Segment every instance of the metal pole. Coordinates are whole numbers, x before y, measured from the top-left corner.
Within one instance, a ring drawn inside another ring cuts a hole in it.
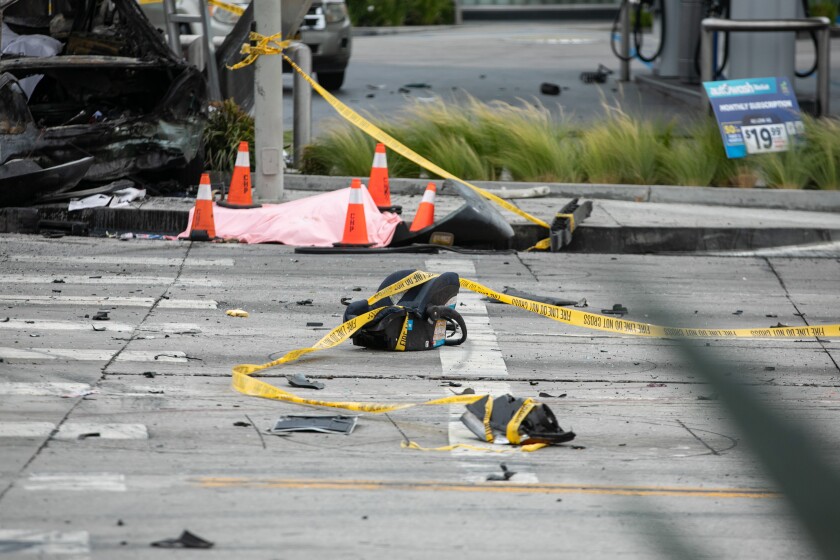
[[[463,15],[462,0],[454,0],[454,25],[463,25]]]
[[[706,27],[705,25],[701,24],[701,41],[700,64],[700,75],[701,83],[706,82],[713,81],[714,67],[715,63],[714,58],[714,47],[713,32]],[[706,95],[701,95],[701,100],[702,106],[705,110],[709,102]]]
[[[621,47],[621,52],[622,58],[620,64],[620,80],[624,82],[630,81],[630,2],[628,1],[623,3],[621,8],[620,19]]]
[[[816,114],[818,117],[825,116],[829,116],[830,112],[829,104],[830,94],[829,88],[830,80],[830,30],[827,25],[826,28],[818,31],[817,42],[817,57],[818,62],[817,79],[817,107]]]
[[[293,91],[294,95],[293,102],[294,111],[293,116],[293,166],[299,170],[302,158],[304,147],[310,143],[311,137],[311,107],[312,89],[308,82],[299,74],[295,71],[294,76]],[[304,43],[296,42],[291,45],[291,58],[306,74],[311,75],[312,71],[312,55],[310,47]]]
[[[182,58],[183,54],[180,39],[180,35],[178,22],[174,21],[170,16],[176,13],[175,4],[175,0],[163,0],[163,4],[164,20],[168,43],[171,49],[176,55],[177,57]]]
[[[200,2],[201,16],[201,22],[204,39],[204,55],[206,60],[205,65],[209,82],[211,99],[215,101],[221,101],[222,96],[221,92],[217,65],[216,52],[210,28],[210,16],[206,2]]]
[[[260,56],[255,63],[254,91],[255,143],[256,173],[255,182],[255,194],[257,199],[264,201],[281,201],[284,193],[283,182],[283,77],[283,58],[278,55]],[[272,35],[281,31],[281,0],[253,0],[256,31],[263,35]]]

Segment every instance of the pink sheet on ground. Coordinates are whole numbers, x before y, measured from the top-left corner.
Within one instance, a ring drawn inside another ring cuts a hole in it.
[[[280,204],[264,204],[262,208],[248,209],[229,209],[214,204],[213,211],[217,236],[226,239],[235,239],[247,243],[280,243],[297,246],[330,246],[342,240],[350,192],[350,187],[343,189]],[[394,213],[380,213],[366,188],[361,188],[365,212],[365,218],[369,241],[375,247],[385,247],[390,243],[401,218]],[[187,238],[189,229],[178,236]],[[192,223],[193,209],[189,215],[189,223]]]

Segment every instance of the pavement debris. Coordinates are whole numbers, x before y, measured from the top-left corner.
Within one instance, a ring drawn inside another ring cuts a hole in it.
[[[99,311],[90,319],[94,320],[101,321],[106,321],[110,320],[109,313],[110,312],[104,311]]]
[[[226,311],[226,315],[229,316],[234,317],[245,318],[249,317],[249,313],[247,311],[240,309],[232,309]]]
[[[317,381],[311,380],[301,373],[295,373],[297,374],[287,376],[287,380],[291,386],[301,388],[308,388],[320,390],[325,388],[324,383]]]
[[[253,425],[249,422],[242,421],[238,421],[233,423],[233,426],[238,427],[249,427]]]
[[[296,302],[297,305],[302,306],[309,306],[313,305],[313,300],[311,299],[304,299],[306,300],[301,300]]]
[[[664,383],[650,383],[645,386],[649,388],[655,388],[666,387],[668,386]]]
[[[613,305],[612,309],[602,309],[600,313],[622,317],[630,312],[626,307],[619,303]]]
[[[177,539],[168,539],[152,542],[149,546],[161,548],[177,548],[200,549],[208,549],[214,546],[214,543],[206,540],[194,534],[185,529]]]
[[[558,96],[561,92],[560,86],[556,84],[552,83],[542,83],[540,86],[540,93],[546,95]]]
[[[331,433],[350,435],[355,428],[358,420],[358,416],[336,415],[296,415],[295,414],[280,417],[269,431],[269,433],[299,432],[308,432]]]
[[[597,71],[593,72],[581,72],[580,77],[581,81],[586,84],[591,84],[595,83],[602,84],[606,82],[609,75],[610,75],[614,72],[602,64],[599,64]]]
[[[487,475],[486,480],[489,481],[507,481],[514,476],[517,472],[509,470],[505,463],[501,463],[500,466],[502,473],[501,474],[493,473]]]
[[[323,326],[323,322],[307,322],[306,325],[306,327],[319,327]]]

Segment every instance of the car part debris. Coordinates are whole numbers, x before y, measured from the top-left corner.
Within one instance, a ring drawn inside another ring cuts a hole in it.
[[[455,309],[456,299],[460,286],[458,274],[446,272],[431,280],[406,291],[398,301],[392,304],[392,298],[383,298],[372,306],[365,300],[353,302],[345,310],[343,322],[378,308],[384,308],[377,316],[352,335],[353,345],[369,348],[396,351],[428,350],[445,345],[460,345],[467,339],[467,329],[463,318]],[[391,274],[380,284],[379,291],[412,275],[415,270],[402,270]],[[449,334],[460,332],[460,338],[454,339]]]
[[[451,233],[459,246],[472,246],[496,249],[509,249],[515,234],[513,228],[491,203],[468,187],[459,182],[447,178],[437,192],[454,191],[464,199],[464,204],[431,225],[416,232],[411,232],[402,224],[396,229],[390,247],[400,247],[408,245],[429,243],[432,233],[439,232]]]
[[[560,86],[556,84],[552,83],[542,83],[540,86],[540,93],[546,95],[558,96],[561,92]]]
[[[238,421],[233,423],[233,426],[238,427],[250,427],[253,425],[249,422],[242,421]]]
[[[509,470],[505,463],[499,464],[502,472],[501,474],[493,473],[487,475],[486,480],[489,481],[507,481],[514,476],[517,472]]]
[[[307,322],[306,325],[306,327],[321,327],[323,326],[323,322]]]
[[[92,320],[101,321],[106,321],[110,320],[109,313],[108,311],[99,311],[92,317],[91,318]]]
[[[249,313],[247,311],[240,309],[233,309],[225,311],[227,316],[243,318],[247,318],[249,317]]]
[[[558,252],[563,248],[571,244],[574,230],[587,218],[591,215],[592,209],[592,202],[587,200],[579,205],[577,197],[560,209],[551,224],[549,233],[550,235],[550,248],[551,252]]]
[[[52,56],[26,56],[5,54],[0,63],[0,140],[3,147],[0,164],[12,159],[45,159],[56,165],[78,160],[81,155],[94,157],[92,163],[84,174],[85,181],[105,181],[146,173],[153,175],[160,172],[188,173],[190,164],[197,158],[206,117],[207,83],[199,70],[175,55],[143,14],[137,0],[114,0],[106,5],[92,0],[80,0],[72,2],[34,3],[30,1],[4,2],[3,24],[33,38],[59,17],[73,23],[71,27],[50,32],[64,46]],[[43,76],[36,84],[29,81],[32,76]]]
[[[602,309],[600,313],[622,317],[630,312],[626,307],[619,303],[613,305],[612,309]]]
[[[559,425],[554,415],[547,405],[507,394],[491,400],[489,396],[485,396],[473,403],[466,405],[467,410],[461,417],[462,423],[482,441],[527,445],[534,444],[557,444],[573,440],[577,435],[572,431],[564,431]]]
[[[518,290],[514,288],[506,286],[501,293],[515,297],[521,298],[557,306],[571,306],[580,307],[586,300],[575,300],[563,299],[550,296],[545,296],[532,294]],[[493,298],[482,298],[489,302],[502,303]]]
[[[601,84],[606,82],[609,75],[610,75],[614,72],[602,64],[599,64],[597,71],[593,72],[584,72],[580,74],[580,78],[583,83],[588,84],[598,83]]]
[[[309,388],[319,390],[324,389],[325,385],[322,382],[311,380],[301,373],[297,373],[286,377],[290,385],[294,387],[305,388]]]
[[[272,433],[299,432],[297,431],[328,433],[337,433],[349,435],[352,433],[357,424],[358,416],[334,415],[325,416],[321,415],[288,415],[279,418],[268,432]]]
[[[205,549],[208,549],[214,546],[214,543],[206,540],[194,534],[185,529],[177,539],[166,539],[150,543],[152,547],[165,548]]]
[[[314,303],[312,299],[304,299],[306,300],[301,300],[296,302],[297,305],[302,306],[310,306]]]
[[[0,207],[17,206],[24,206],[38,201],[40,197],[72,189],[80,182],[94,162],[94,157],[86,157],[58,164],[51,163],[48,158],[10,159],[0,166]],[[0,92],[0,119],[9,118],[3,114],[3,97]],[[5,143],[4,135],[0,125],[0,138]],[[4,75],[0,75],[0,88],[2,88]],[[4,144],[4,152],[0,157],[5,156],[6,149]]]

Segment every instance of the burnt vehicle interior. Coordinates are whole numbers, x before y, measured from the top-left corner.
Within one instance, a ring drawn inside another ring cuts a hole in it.
[[[173,55],[157,30],[147,20],[135,0],[0,0],[0,39],[2,46],[0,65],[0,165],[15,159],[32,159],[42,167],[93,157],[82,182],[102,183],[126,177],[145,184],[171,176],[178,184],[198,179],[202,164],[200,156],[201,136],[206,119],[207,85],[199,70]]]

